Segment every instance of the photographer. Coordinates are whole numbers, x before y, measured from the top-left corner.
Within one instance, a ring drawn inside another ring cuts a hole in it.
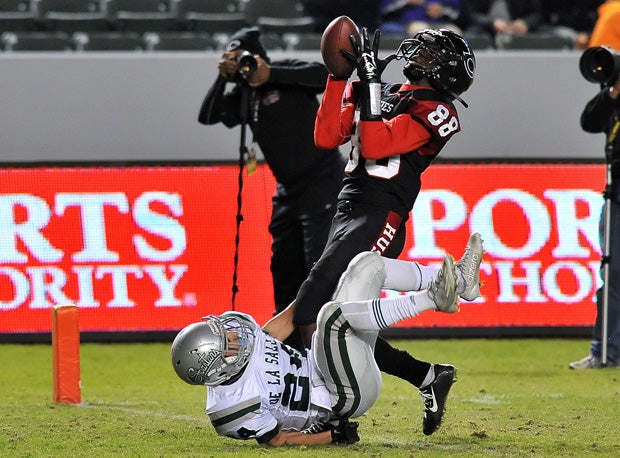
[[[328,73],[323,64],[289,59],[271,62],[260,40],[259,28],[244,28],[233,35],[219,62],[217,79],[206,95],[199,113],[198,122],[208,125],[221,123],[230,128],[240,125],[245,118],[253,134],[254,146],[258,145],[277,182],[269,228],[272,238],[272,254],[271,263],[276,313],[290,304],[313,264],[319,257],[326,242],[344,172],[345,161],[338,149],[320,149],[315,146],[313,136],[315,118],[319,103],[316,96],[324,91]],[[296,347],[299,342],[288,341]],[[229,83],[233,88],[226,92]]]
[[[608,313],[607,367],[620,367],[620,138],[618,134],[620,129],[620,77],[616,71],[610,80],[602,84],[602,90],[587,103],[581,117],[581,126],[584,131],[592,133],[606,133],[606,160],[611,169],[611,185],[608,189],[609,209],[609,258],[608,262],[609,276],[607,284],[598,289],[596,296],[597,308],[597,313],[589,355],[578,361],[571,362],[568,366],[572,369],[590,369],[603,367],[601,356],[602,336],[602,315],[604,287],[608,289],[607,299]],[[601,234],[604,234],[604,210],[601,219]]]

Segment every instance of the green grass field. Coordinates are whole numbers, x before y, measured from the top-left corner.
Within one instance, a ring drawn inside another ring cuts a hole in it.
[[[361,442],[353,446],[274,449],[260,446],[254,441],[236,441],[216,436],[204,412],[205,388],[186,385],[177,378],[169,365],[169,344],[83,344],[81,350],[82,404],[78,406],[52,403],[51,346],[0,344],[0,360],[4,366],[0,373],[0,456],[13,457],[103,457],[120,456],[143,457],[221,457],[234,456],[305,457],[361,455],[375,457],[517,457],[618,456],[620,447],[620,370],[570,371],[566,363],[585,355],[588,349],[587,340],[535,339],[513,340],[460,339],[456,340],[399,340],[394,343],[424,360],[454,363],[458,368],[458,381],[452,390],[442,428],[429,438],[421,433],[422,405],[416,390],[401,380],[385,375],[383,391],[378,402],[360,421]]]

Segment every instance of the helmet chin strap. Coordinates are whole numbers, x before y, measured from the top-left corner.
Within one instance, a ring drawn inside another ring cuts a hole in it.
[[[468,104],[461,98],[457,95],[453,93],[449,92],[449,94],[457,100],[466,108],[468,108]]]

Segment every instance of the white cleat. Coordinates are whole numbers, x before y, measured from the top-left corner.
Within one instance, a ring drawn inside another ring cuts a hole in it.
[[[436,306],[436,310],[448,313],[454,313],[459,311],[458,300],[458,296],[456,292],[456,269],[452,255],[446,254],[443,260],[442,266],[435,278],[429,285],[427,291],[428,296],[432,299]]]
[[[484,251],[482,246],[483,242],[479,233],[473,233],[470,237],[466,246],[465,252],[460,260],[455,263],[456,271],[464,286],[464,290],[458,293],[461,298],[467,301],[472,301],[480,296],[480,266]]]

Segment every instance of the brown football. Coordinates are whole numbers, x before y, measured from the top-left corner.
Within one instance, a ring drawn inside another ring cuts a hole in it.
[[[354,65],[340,54],[340,50],[346,50],[353,53],[353,47],[350,41],[349,36],[354,33],[359,39],[359,31],[354,21],[347,16],[339,16],[330,22],[324,31],[321,38],[320,47],[321,53],[324,63],[331,74],[339,78],[348,78],[354,70]]]

